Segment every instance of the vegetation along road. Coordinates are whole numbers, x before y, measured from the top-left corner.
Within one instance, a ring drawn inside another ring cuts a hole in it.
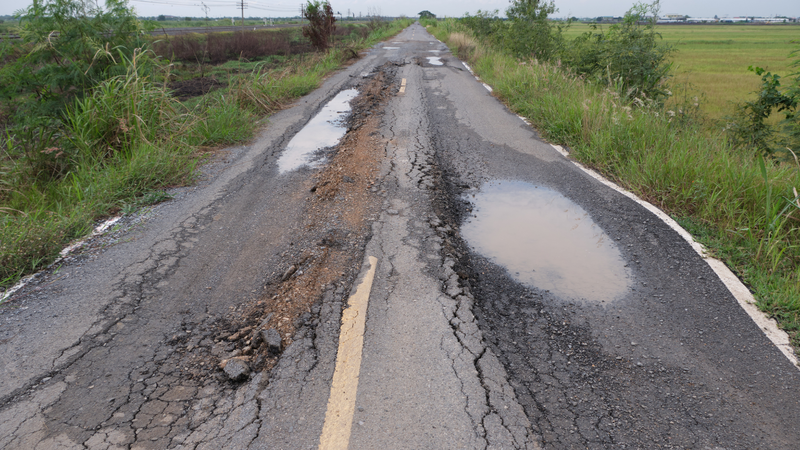
[[[417,23],[372,49],[291,106],[273,114],[257,138],[210,161],[193,187],[172,189],[173,199],[143,212],[124,216],[110,233],[91,238],[80,250],[14,293],[0,309],[0,448],[176,449],[313,448],[657,448],[792,449],[800,439],[800,371],[749,316],[711,267],[677,231],[641,204],[590,175],[503,105],[442,42]]]

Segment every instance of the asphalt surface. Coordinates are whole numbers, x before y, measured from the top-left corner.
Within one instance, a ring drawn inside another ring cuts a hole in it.
[[[328,416],[343,310],[369,269],[374,268],[351,418],[337,434],[352,448],[632,448],[797,449],[800,372],[772,345],[705,263],[680,236],[639,205],[583,173],[494,98],[443,45],[416,24],[330,78],[318,90],[275,115],[254,144],[229,150],[205,169],[198,185],[174,191],[175,199],[122,221],[118,230],[98,238],[18,292],[0,310],[0,448],[216,448],[317,449]],[[469,238],[468,227],[481,219],[480,197],[502,182],[545,190],[575,205],[621,265],[624,282],[617,295],[586,294],[522,277]],[[346,138],[317,165],[279,175],[277,161],[289,141],[338,91],[359,88]],[[268,329],[279,337],[277,346],[263,335]]]

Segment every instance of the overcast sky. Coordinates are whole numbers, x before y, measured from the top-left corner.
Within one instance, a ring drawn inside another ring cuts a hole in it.
[[[352,13],[366,15],[371,11],[386,16],[404,15],[412,17],[422,10],[429,10],[438,16],[462,17],[467,12],[472,14],[479,10],[505,10],[509,4],[507,0],[439,0],[435,2],[422,0],[389,1],[371,0],[330,0],[334,10],[343,14]],[[695,17],[732,16],[748,15],[759,16],[783,15],[793,17],[800,17],[800,0],[661,0],[661,14],[683,14]],[[579,17],[591,17],[624,14],[634,2],[630,0],[555,0],[558,11],[554,17],[574,16]],[[168,15],[202,17],[204,13],[199,0],[128,0],[140,16]],[[248,7],[245,11],[245,16],[262,17],[281,17],[298,15],[300,0],[244,0]],[[209,17],[238,16],[240,12],[236,5],[239,0],[202,0],[209,8]],[[31,3],[27,0],[0,0],[0,15],[12,14],[18,9]]]

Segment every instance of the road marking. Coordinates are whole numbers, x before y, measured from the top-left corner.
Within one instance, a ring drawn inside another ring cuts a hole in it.
[[[401,86],[399,90],[399,94],[401,94],[405,92],[406,86],[406,82],[407,82],[405,78],[403,78],[401,82]]]
[[[722,262],[714,258],[709,257],[705,246],[698,242],[672,218],[654,205],[641,199],[631,192],[615,184],[593,170],[573,160],[569,160],[575,165],[598,181],[624,195],[647,209],[669,226],[688,242],[698,255],[705,260],[741,306],[767,337],[787,358],[794,366],[800,368],[797,358],[794,353],[788,334],[777,326],[777,322],[758,309],[755,298],[749,290],[729,268]],[[568,152],[563,147],[550,144],[562,155],[567,156]]]
[[[342,450],[348,448],[354,412],[362,354],[367,307],[378,259],[370,255],[368,259],[370,267],[354,294],[348,299],[348,308],[343,311],[337,358],[326,415],[319,446],[319,450]]]

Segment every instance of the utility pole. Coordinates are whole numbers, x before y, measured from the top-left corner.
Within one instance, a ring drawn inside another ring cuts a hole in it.
[[[244,28],[244,10],[247,6],[247,5],[244,0],[240,0],[240,4],[238,5],[241,9],[241,16],[242,20],[241,24],[243,30]]]

